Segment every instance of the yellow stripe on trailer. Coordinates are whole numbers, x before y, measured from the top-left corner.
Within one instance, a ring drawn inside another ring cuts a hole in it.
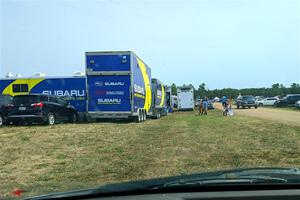
[[[161,84],[162,92],[161,98],[162,96],[161,101],[161,102],[159,106],[162,107],[164,103],[165,94],[164,90],[164,86],[165,85]]]
[[[10,84],[3,90],[2,94],[5,94],[13,96],[18,95],[25,95],[30,93],[31,89],[35,87],[38,84],[44,80],[46,80],[43,78],[31,78],[27,79],[17,79]],[[15,85],[16,84],[28,84],[28,92],[13,92],[13,85]]]
[[[148,74],[147,73],[146,67],[142,60],[141,60],[138,58],[137,57],[138,64],[140,67],[144,82],[145,86],[145,99],[144,110],[145,108],[146,112],[148,112],[151,106],[151,100],[152,96],[151,92],[151,88]]]

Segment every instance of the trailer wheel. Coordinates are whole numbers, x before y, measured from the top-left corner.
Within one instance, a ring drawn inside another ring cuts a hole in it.
[[[78,121],[78,117],[77,117],[76,113],[73,113],[70,119],[70,123],[76,123]]]
[[[141,110],[141,121],[142,121],[146,120],[144,118],[144,110]]]
[[[144,110],[143,115],[143,121],[146,121],[147,117],[146,116],[146,110]]]
[[[140,110],[138,110],[138,114],[136,118],[136,122],[139,123],[142,121],[142,116]]]

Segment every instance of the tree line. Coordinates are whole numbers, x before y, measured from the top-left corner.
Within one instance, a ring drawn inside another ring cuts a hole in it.
[[[237,89],[231,88],[227,88],[210,90],[206,88],[206,84],[205,83],[201,83],[198,87],[199,88],[196,88],[191,84],[188,85],[194,87],[194,94],[195,98],[199,97],[202,98],[206,96],[211,99],[211,98],[218,97],[226,96],[228,97],[235,98],[239,96],[240,94],[243,95],[251,95],[255,96],[272,97],[277,96],[282,97],[288,94],[300,94],[300,87],[299,83],[293,83],[288,87],[286,87],[282,84],[276,83],[271,86],[272,87],[252,88]],[[173,83],[171,86],[172,94],[175,95],[177,94],[177,88],[176,84]]]

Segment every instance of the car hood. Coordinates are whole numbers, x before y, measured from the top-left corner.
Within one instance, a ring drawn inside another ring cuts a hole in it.
[[[257,177],[261,176],[270,178],[271,181],[272,178],[283,179],[288,181],[288,183],[295,183],[300,184],[300,170],[297,168],[245,168],[243,169],[235,169],[218,171],[185,175],[153,179],[120,183],[104,185],[96,188],[59,193],[56,193],[28,198],[26,199],[31,200],[52,199],[58,199],[76,197],[76,198],[81,197],[97,195],[116,195],[121,194],[125,192],[137,191],[141,192],[146,191],[150,191],[154,188],[157,188],[168,184],[169,183],[175,183],[188,180],[204,180],[206,179],[213,180],[212,178],[220,178],[233,180],[236,179],[240,179],[240,177],[249,177],[253,176]]]

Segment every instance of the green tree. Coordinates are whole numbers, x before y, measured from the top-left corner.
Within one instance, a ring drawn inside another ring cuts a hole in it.
[[[201,97],[200,98],[204,99],[203,98],[208,94],[206,94],[207,92],[205,88],[206,84],[205,83],[201,83],[198,88],[197,94]]]
[[[177,87],[175,83],[174,82],[171,86],[171,91],[172,95],[177,95]]]

